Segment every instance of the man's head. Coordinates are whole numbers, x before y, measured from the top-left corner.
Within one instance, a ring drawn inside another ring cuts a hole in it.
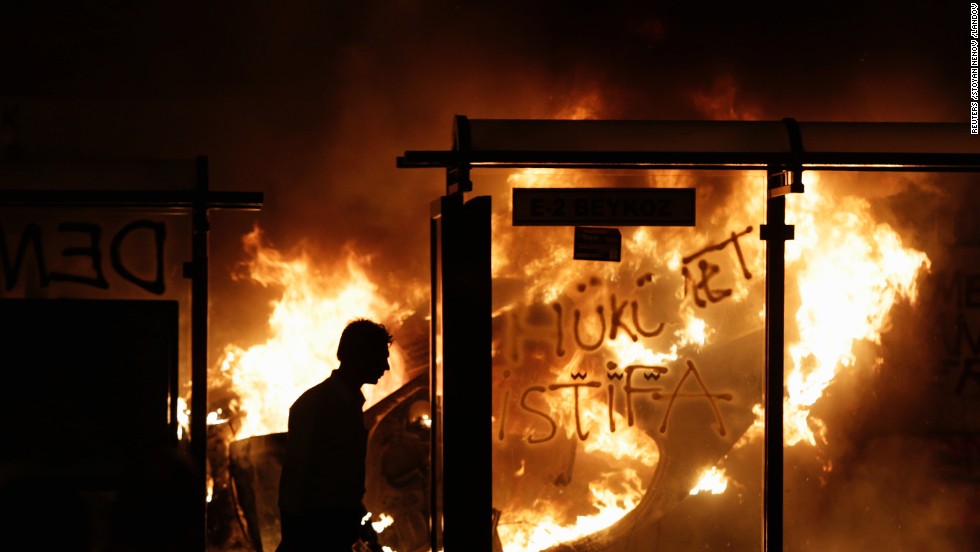
[[[388,369],[389,347],[393,340],[393,336],[389,334],[385,326],[366,319],[359,319],[351,322],[346,326],[341,336],[337,352],[343,370],[357,377],[360,383],[366,383],[375,384]]]

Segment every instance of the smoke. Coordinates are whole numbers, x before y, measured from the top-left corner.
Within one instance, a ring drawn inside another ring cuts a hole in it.
[[[394,169],[394,158],[407,149],[448,149],[452,115],[522,118],[567,116],[588,100],[592,117],[654,119],[797,117],[802,120],[966,120],[957,60],[965,56],[949,31],[963,19],[951,6],[907,7],[885,3],[801,12],[728,6],[704,11],[663,3],[472,2],[314,2],[207,4],[180,2],[166,4],[95,1],[64,10],[46,9],[43,1],[6,3],[2,18],[22,23],[0,40],[6,75],[0,93],[4,107],[12,110],[13,137],[28,153],[142,157],[179,157],[210,154],[215,187],[265,191],[267,202],[258,222],[274,242],[287,247],[304,238],[324,257],[336,256],[345,243],[378,256],[379,268],[394,279],[425,277],[428,203],[443,191],[440,171]],[[220,247],[217,262],[234,263],[241,250]],[[242,223],[231,230],[245,234],[250,224]]]
[[[907,436],[889,436],[873,439],[866,443],[832,473],[819,477],[821,470],[791,452],[787,456],[794,468],[788,478],[785,512],[786,550],[925,550],[948,551],[968,549],[971,537],[964,529],[965,517],[970,508],[970,492],[961,484],[942,477],[936,445],[930,441]]]
[[[952,389],[938,385],[929,373],[936,368],[937,356],[930,348],[921,324],[925,313],[905,303],[893,309],[893,328],[884,335],[883,355],[873,370],[843,372],[814,407],[813,414],[826,422],[828,439],[815,450],[803,446],[787,449],[785,521],[787,550],[843,550],[856,549],[909,550],[926,549],[939,551],[968,549],[976,541],[968,517],[974,501],[968,468],[953,461],[970,441],[952,428],[961,421],[942,420],[943,403],[954,399]],[[874,364],[871,347],[867,347],[857,365]]]

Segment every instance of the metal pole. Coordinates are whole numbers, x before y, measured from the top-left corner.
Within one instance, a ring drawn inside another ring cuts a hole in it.
[[[491,201],[489,196],[476,197],[464,203],[462,194],[443,197],[441,222],[442,272],[441,290],[443,370],[440,375],[442,391],[441,449],[443,545],[447,550],[463,550],[475,552],[492,552],[492,430],[491,425],[492,315],[491,310],[490,223]]]
[[[430,351],[429,378],[430,408],[430,463],[429,494],[430,550],[439,550],[441,546],[442,523],[441,492],[440,486],[442,469],[442,411],[440,385],[441,368],[442,322],[442,240],[441,235],[442,199],[433,204],[430,219]]]
[[[206,549],[207,444],[207,428],[206,423],[208,403],[207,390],[208,346],[208,240],[209,230],[208,207],[208,160],[206,156],[197,157],[196,195],[192,213],[191,310],[192,340],[191,349],[192,377],[190,427],[191,451],[196,471],[198,495],[196,517],[198,523],[193,537],[200,551]]]
[[[770,167],[767,171],[767,206],[766,223],[762,228],[762,239],[766,241],[766,314],[765,457],[764,523],[764,551],[769,552],[781,551],[783,543],[784,444],[783,423],[784,376],[785,276],[785,240],[793,239],[794,227],[785,223],[785,196],[792,173],[781,168]]]

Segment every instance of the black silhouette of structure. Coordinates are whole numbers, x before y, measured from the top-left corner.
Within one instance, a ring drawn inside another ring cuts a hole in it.
[[[191,503],[167,504],[188,513],[189,533],[180,543],[204,550],[207,460],[208,246],[212,210],[259,210],[263,204],[263,193],[216,191],[209,188],[208,159],[124,161],[5,161],[0,172],[0,208],[9,213],[67,213],[68,219],[92,209],[113,213],[143,213],[175,215],[189,221],[190,231],[181,276],[190,281],[190,306],[171,300],[113,299],[111,291],[96,300],[49,298],[46,290],[28,287],[24,298],[6,292],[0,303],[0,329],[12,350],[31,351],[31,364],[5,375],[6,382],[29,398],[7,402],[4,413],[30,404],[41,416],[20,415],[15,423],[20,425],[0,453],[0,461],[13,472],[26,469],[32,477],[89,490],[118,492],[140,505],[139,496],[125,491],[128,484],[142,480],[136,471],[152,479],[169,471],[176,477],[192,477]],[[151,291],[151,299],[168,275],[157,273],[157,282],[133,275],[120,258],[118,236],[110,248],[78,246],[64,249],[62,257],[90,258],[94,275],[60,275],[65,280],[107,290],[100,263],[113,266],[121,275]],[[190,466],[181,466],[178,460],[178,372],[181,311],[189,318],[191,379]],[[4,248],[5,292],[12,291],[32,234],[8,235]],[[107,242],[97,226],[65,222],[58,229],[78,232],[94,244]],[[142,223],[142,230],[156,233],[158,254],[162,256],[164,224]],[[30,371],[38,366],[58,367],[54,374]],[[160,452],[138,467],[139,454]],[[59,275],[42,273],[41,288]],[[44,385],[47,378],[61,378],[57,385]],[[162,257],[157,257],[157,268],[162,271]]]

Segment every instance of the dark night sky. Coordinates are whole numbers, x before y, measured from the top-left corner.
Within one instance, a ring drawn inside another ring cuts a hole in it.
[[[209,154],[215,188],[265,191],[266,207],[257,220],[275,244],[287,250],[304,238],[329,262],[345,242],[360,251],[381,253],[375,261],[390,278],[426,280],[428,203],[441,192],[443,176],[437,171],[395,169],[395,157],[407,149],[448,149],[453,114],[492,118],[549,118],[566,116],[582,105],[601,118],[674,119],[733,118],[967,122],[968,2],[850,2],[830,7],[764,9],[733,2],[716,8],[702,3],[525,1],[465,2],[395,0],[386,2],[148,1],[92,0],[73,2],[9,0],[0,6],[0,106],[5,112],[0,144],[4,157],[173,158]],[[241,256],[236,237],[252,223],[235,221],[215,243],[215,274],[224,274]]]

